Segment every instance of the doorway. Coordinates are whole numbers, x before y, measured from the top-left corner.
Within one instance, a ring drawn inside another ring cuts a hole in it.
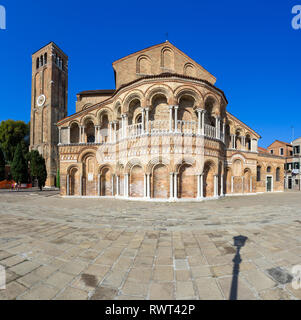
[[[273,180],[272,176],[267,176],[266,187],[266,191],[268,192],[272,192],[273,186]]]

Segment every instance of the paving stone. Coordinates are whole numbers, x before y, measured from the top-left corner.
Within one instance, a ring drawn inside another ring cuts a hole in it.
[[[221,291],[218,286],[215,279],[202,277],[196,280],[195,281],[198,291],[200,300],[223,300],[224,298]]]
[[[87,300],[88,298],[88,293],[82,290],[80,290],[75,288],[67,287],[63,292],[56,296],[55,300]]]
[[[152,282],[150,286],[149,297],[150,300],[173,300],[175,299],[174,294],[174,284],[172,283],[160,283]]]
[[[187,282],[181,281],[177,281],[176,284],[176,299],[193,299],[195,295],[195,291],[194,290],[192,281],[185,281]]]
[[[51,285],[57,288],[61,288],[60,289],[64,287],[69,283],[70,283],[73,278],[73,276],[68,274],[63,273],[59,271],[57,272],[56,272],[48,278],[45,282],[46,284]]]
[[[149,284],[135,281],[127,280],[121,290],[122,294],[132,296],[146,296],[148,290]]]
[[[209,266],[193,266],[191,267],[192,277],[195,279],[202,277],[204,277],[211,276],[212,274],[211,270]]]
[[[11,267],[16,265],[26,260],[22,257],[18,256],[13,256],[11,257],[10,257],[1,261],[1,265],[7,267]]]
[[[23,275],[27,274],[35,269],[37,269],[40,265],[37,264],[30,261],[25,261],[11,268],[10,267],[10,272],[11,271],[19,275],[23,276]]]
[[[258,291],[270,288],[275,287],[277,284],[261,271],[257,270],[252,270],[248,271],[243,273],[243,274],[247,281]]]
[[[110,300],[114,299],[118,292],[118,290],[101,286],[102,287],[96,288],[96,289],[94,293],[91,298],[91,300]]]
[[[87,266],[87,263],[82,262],[75,260],[74,260],[62,266],[60,269],[61,272],[73,275],[77,275],[83,271]]]
[[[191,280],[190,270],[176,270],[175,273],[175,279],[178,281],[186,281]]]
[[[0,300],[15,300],[20,294],[24,293],[27,289],[26,287],[22,285],[15,281],[13,281],[6,285],[6,289],[4,290],[0,290]]]
[[[165,266],[156,266],[153,273],[153,280],[156,281],[173,281],[174,279],[174,271],[173,267]]]
[[[18,299],[23,300],[49,300],[54,298],[55,296],[59,291],[59,289],[55,288],[45,285],[39,285],[32,288],[24,294],[19,297],[18,298]]]
[[[152,274],[152,268],[133,268],[129,271],[128,276],[128,280],[138,281],[139,282],[146,283],[150,282],[150,281]]]
[[[272,288],[274,289],[270,289],[263,291],[260,292],[259,295],[263,300],[293,300],[293,296],[290,293],[283,289],[279,288]]]
[[[237,300],[254,300],[257,298],[253,291],[249,288],[245,281],[240,277],[238,277],[238,279],[237,286],[234,286],[235,289],[233,291],[235,294],[236,292]],[[217,280],[221,287],[223,292],[224,297],[228,300],[230,300],[231,296],[231,290],[233,278],[231,277],[225,277],[223,278],[218,278],[218,280]],[[232,300],[234,296],[235,295],[232,295]]]

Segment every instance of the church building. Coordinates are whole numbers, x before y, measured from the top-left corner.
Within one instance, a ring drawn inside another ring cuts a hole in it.
[[[53,185],[58,167],[60,172],[61,195],[71,197],[77,196],[88,197],[110,197],[139,200],[178,201],[191,200],[198,201],[232,195],[253,194],[267,192],[280,192],[284,190],[284,157],[261,152],[258,146],[259,134],[227,111],[228,101],[223,91],[215,86],[216,78],[210,73],[168,41],[118,59],[113,64],[116,88],[112,90],[98,90],[84,91],[77,94],[76,113],[67,117],[67,96],[68,58],[53,42],[33,55],[33,68],[31,148],[39,150],[46,160],[49,177],[48,184]]]

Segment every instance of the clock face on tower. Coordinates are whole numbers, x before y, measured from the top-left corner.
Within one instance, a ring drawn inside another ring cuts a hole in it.
[[[43,106],[46,100],[45,94],[44,96],[43,94],[41,95],[37,98],[37,104],[39,107]]]

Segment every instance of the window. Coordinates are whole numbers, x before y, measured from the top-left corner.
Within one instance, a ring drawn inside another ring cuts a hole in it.
[[[270,154],[274,154],[274,150],[270,150]]]
[[[40,65],[40,61],[39,58],[37,58],[36,63],[36,69],[38,69]]]
[[[289,150],[291,151],[289,152],[291,157],[293,155],[293,151]]]
[[[294,155],[296,155],[300,153],[300,146],[294,146]]]
[[[87,142],[90,143],[95,143],[95,136],[93,135],[88,135],[87,138]]]
[[[45,53],[44,56],[44,63],[47,64],[47,53]]]
[[[271,167],[269,165],[267,168],[267,173],[270,173],[271,171]]]
[[[283,156],[284,154],[284,149],[282,148],[280,148],[280,155]]]
[[[277,168],[276,171],[276,181],[278,181],[279,183],[280,179],[280,168]]]
[[[257,181],[261,181],[261,167],[259,166],[257,166]]]

